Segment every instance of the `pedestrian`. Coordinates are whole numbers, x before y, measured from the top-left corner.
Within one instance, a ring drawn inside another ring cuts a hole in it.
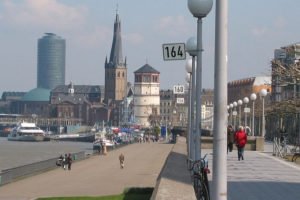
[[[244,130],[244,127],[243,126],[239,126],[239,127],[236,133],[235,134],[235,141],[238,151],[238,159],[240,162],[240,159],[244,160],[244,148],[247,142],[247,135]]]
[[[69,156],[68,154],[67,160],[68,170],[71,170],[72,160],[72,156],[69,152]]]
[[[63,160],[63,169],[66,170],[68,162],[67,164],[67,161],[68,155],[66,154],[65,153]]]
[[[229,152],[232,152],[233,148],[234,138],[234,131],[232,125],[228,125],[227,130],[227,154],[229,150]]]
[[[122,170],[124,167],[124,162],[125,158],[123,154],[122,153],[119,155],[120,167]]]

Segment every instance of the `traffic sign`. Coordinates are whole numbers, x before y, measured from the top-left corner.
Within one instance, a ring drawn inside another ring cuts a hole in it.
[[[177,104],[184,104],[184,98],[177,98],[176,101]]]
[[[185,60],[186,58],[185,47],[185,43],[167,43],[169,44],[164,44],[162,45],[163,51],[163,58],[165,61],[174,60]]]
[[[184,85],[174,85],[173,88],[173,93],[176,94],[184,94]]]

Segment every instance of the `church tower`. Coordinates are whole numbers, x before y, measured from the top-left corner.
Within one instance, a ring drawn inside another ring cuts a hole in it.
[[[122,48],[121,27],[121,23],[118,14],[116,14],[116,17],[114,25],[114,31],[111,51],[109,61],[108,61],[106,56],[105,65],[105,102],[108,102],[110,100],[118,101],[123,100],[125,96],[126,98],[127,88],[127,74],[126,57],[124,62],[124,59],[123,61]]]

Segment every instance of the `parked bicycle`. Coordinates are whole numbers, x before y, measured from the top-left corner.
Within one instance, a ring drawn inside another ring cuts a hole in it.
[[[207,154],[205,154],[205,156],[199,160],[194,161],[190,160],[191,164],[191,168],[190,169],[192,172],[192,176],[194,187],[195,192],[197,200],[210,200],[209,188],[208,175],[210,172],[209,168],[208,167],[208,163]]]

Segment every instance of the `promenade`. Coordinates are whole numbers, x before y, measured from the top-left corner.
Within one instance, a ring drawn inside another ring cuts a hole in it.
[[[175,146],[171,144],[155,143],[132,144],[111,152],[106,156],[95,156],[86,160],[74,163],[72,171],[65,171],[61,169],[57,169],[31,177],[0,187],[0,200],[30,200],[37,197],[48,196],[99,196],[111,194],[119,194],[127,187],[153,187],[158,186],[155,190],[156,200],[162,199],[166,200],[170,199],[183,199],[182,196],[189,196],[191,192],[190,175],[186,173],[187,169],[185,164],[181,163],[185,161],[186,155],[184,151],[186,143],[184,138],[179,137],[178,142]],[[272,156],[272,148],[271,144],[266,143],[264,152],[248,151],[245,152],[245,160],[241,161],[237,161],[237,151],[229,152],[227,159],[228,179],[228,200],[296,200],[300,199],[300,167],[294,163],[291,163]],[[120,170],[119,165],[118,156],[122,151],[125,155],[125,170]],[[209,165],[212,172],[212,161],[213,155],[211,149],[204,149],[202,153],[208,153]],[[209,177],[211,185],[212,173]]]

